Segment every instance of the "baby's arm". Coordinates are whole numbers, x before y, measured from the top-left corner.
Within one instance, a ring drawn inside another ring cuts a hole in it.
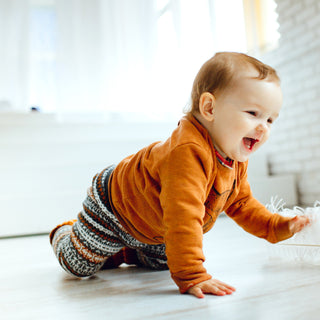
[[[235,288],[216,279],[209,279],[211,280],[204,281],[192,287],[188,290],[188,293],[193,295],[197,297],[198,298],[203,298],[206,296],[203,294],[211,294],[221,296],[228,294],[232,294],[236,289]]]
[[[202,282],[190,288],[187,292],[199,298],[203,298],[206,296],[203,294],[211,294],[221,296],[228,294],[232,294],[236,289],[233,287],[216,279],[211,279]],[[301,231],[305,227],[310,224],[309,218],[305,216],[296,216],[289,221],[289,229],[292,235]]]

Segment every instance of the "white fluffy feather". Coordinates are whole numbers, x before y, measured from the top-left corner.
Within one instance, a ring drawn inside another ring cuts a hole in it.
[[[284,216],[288,216],[293,217],[299,215],[303,215],[308,216],[311,222],[309,226],[305,227],[301,232],[297,233],[291,238],[273,245],[268,245],[270,256],[278,259],[309,263],[316,265],[320,265],[320,202],[317,200],[313,207],[302,208],[300,207],[295,207],[291,209],[284,208],[285,203],[280,199],[272,198],[270,204],[266,206],[271,212],[278,213]]]

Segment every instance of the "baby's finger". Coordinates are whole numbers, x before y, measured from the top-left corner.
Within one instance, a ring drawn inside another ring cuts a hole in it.
[[[188,292],[193,295],[197,297],[198,298],[203,298],[205,297],[202,291],[199,287],[193,287],[189,289]]]
[[[226,294],[230,294],[228,293],[229,291],[224,286],[219,284],[215,282],[213,283],[208,283],[201,288],[203,293],[207,294],[211,294],[219,296],[222,296]]]
[[[216,289],[220,291],[216,291],[221,293],[220,295],[229,294],[231,294],[235,291],[233,290],[232,290],[225,286],[221,285],[217,285]],[[219,295],[220,294],[216,293],[217,294]]]
[[[220,290],[227,294],[232,294],[235,290],[230,289],[226,287],[223,286],[219,288]]]
[[[303,229],[305,227],[310,224],[310,221],[308,217],[303,216],[302,218],[301,216],[298,222],[298,227],[299,231]]]
[[[311,222],[309,218],[310,217],[304,216],[304,226],[306,226],[310,224],[311,224]]]
[[[291,233],[296,233],[302,230],[306,224],[309,219],[305,217],[299,216],[295,216],[294,219],[293,217],[289,223],[289,229]]]
[[[237,290],[233,287],[232,286],[220,281],[221,280],[215,280],[217,284],[218,284],[227,290],[229,290],[233,292]]]

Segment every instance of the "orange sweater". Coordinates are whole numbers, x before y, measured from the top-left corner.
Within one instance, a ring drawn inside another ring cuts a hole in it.
[[[253,198],[247,179],[247,163],[234,162],[232,169],[222,166],[216,157],[214,146],[206,129],[193,116],[186,116],[181,120],[169,139],[164,142],[156,142],[121,161],[115,169],[109,182],[109,193],[114,212],[125,229],[139,241],[150,244],[156,244],[165,243],[169,269],[173,279],[179,287],[182,293],[187,291],[191,286],[211,278],[202,265],[205,259],[202,249],[202,242],[203,234],[211,229],[219,214],[224,211],[243,228],[254,235],[264,238],[271,242],[278,242],[291,236],[288,226],[288,218],[269,212],[263,205]]]

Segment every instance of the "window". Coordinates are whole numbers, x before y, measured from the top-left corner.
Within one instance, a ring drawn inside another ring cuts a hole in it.
[[[97,6],[87,18],[82,17],[88,13],[83,1],[74,2],[73,5],[83,6],[82,11],[72,10],[73,19],[68,18],[63,26],[59,14],[71,9],[67,2],[59,2],[58,6],[54,0],[32,0],[30,8],[30,30],[28,98],[28,106],[38,106],[42,112],[93,112],[119,114],[126,111],[128,118],[134,119],[134,108],[138,114],[144,113],[158,119],[177,116],[188,102],[193,80],[200,66],[217,51],[238,51],[259,54],[276,47],[279,37],[274,0],[182,0],[146,0],[143,10],[149,5],[147,16],[153,17],[154,21],[146,21],[145,27],[140,26],[140,30],[148,30],[149,37],[138,41],[138,45],[148,45],[149,60],[142,58],[135,64],[130,59],[122,62],[118,60],[124,59],[131,54],[119,55],[119,51],[126,47],[131,53],[133,40],[128,38],[114,39],[118,36],[122,37],[123,33],[113,31],[127,21],[128,16],[123,16],[122,3],[130,3],[124,0],[113,1],[91,2]],[[88,28],[88,21],[93,24],[94,37],[87,45],[85,36],[76,32],[75,23],[86,24],[80,28]],[[65,61],[58,59],[58,51],[61,56],[81,54],[81,57],[74,56]],[[98,53],[94,57],[85,55],[88,48],[93,52]],[[112,24],[111,18],[120,20],[121,25]],[[82,42],[81,46],[71,48],[65,47]],[[111,14],[106,11],[115,10],[117,5],[119,10]],[[137,3],[130,1],[136,11]],[[95,64],[94,71],[90,70],[91,63]],[[113,53],[116,44],[119,50]],[[150,38],[154,41],[152,50]],[[139,5],[145,3],[139,0]],[[150,2],[155,6],[150,8]],[[103,14],[109,14],[108,19]],[[126,46],[125,41],[131,42]],[[111,44],[110,38],[114,38]]]
[[[30,13],[30,40],[29,73],[29,90],[28,105],[31,107],[35,107],[47,112],[55,112],[56,81],[56,47],[57,27],[56,14],[53,0],[34,0],[31,2]]]
[[[246,30],[246,34],[248,50],[248,54],[262,54],[273,49],[277,48],[279,42],[280,36],[278,31],[279,25],[277,21],[278,16],[276,12],[276,4],[274,0],[243,0],[244,6],[244,11]]]

